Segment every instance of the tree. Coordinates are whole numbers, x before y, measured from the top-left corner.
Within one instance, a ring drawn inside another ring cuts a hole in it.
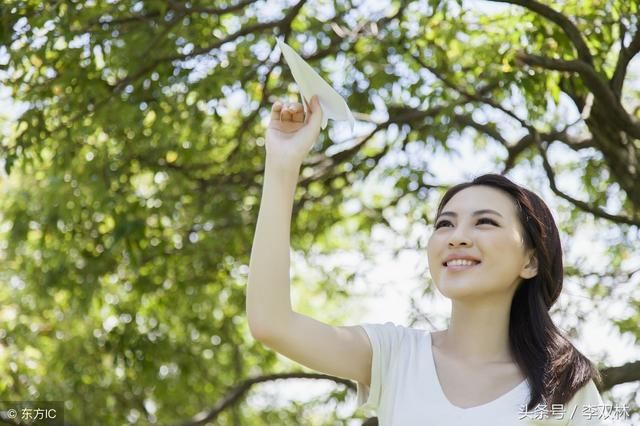
[[[2,280],[2,352],[1,399],[67,400],[69,422],[79,424],[90,418],[103,426],[128,422],[204,424],[203,417],[226,424],[272,424],[309,423],[302,408],[258,412],[243,401],[253,384],[285,377],[328,378],[300,371],[280,376],[271,373],[279,364],[274,354],[251,341],[244,316],[244,282],[261,189],[263,128],[272,101],[295,94],[290,73],[276,53],[275,35],[283,38],[341,91],[361,124],[358,137],[335,142],[324,132],[303,170],[294,210],[293,247],[305,253],[357,244],[364,251],[372,226],[385,221],[403,199],[412,206],[412,219],[428,225],[431,211],[425,200],[443,190],[428,161],[415,160],[389,166],[382,160],[414,152],[455,154],[461,136],[473,135],[479,154],[489,146],[502,150],[495,167],[506,173],[524,166],[542,172],[563,209],[562,232],[571,239],[588,222],[616,235],[609,239],[608,268],[598,271],[578,262],[567,265],[568,276],[580,280],[595,302],[625,296],[631,310],[612,321],[619,331],[639,339],[640,298],[632,292],[617,293],[615,283],[638,282],[632,255],[638,248],[640,194],[638,164],[640,145],[638,86],[627,73],[640,48],[637,2],[623,0],[548,2],[520,0],[469,3],[457,1],[391,1],[384,10],[370,12],[349,2],[334,2],[333,7],[307,0],[273,9],[255,0],[210,7],[196,1],[78,2],[12,0],[0,7],[3,24],[0,45],[3,84],[11,89],[13,100],[26,108],[1,146],[6,173],[2,205]],[[361,207],[357,214],[345,213],[342,204],[358,195],[353,186],[377,173],[394,179],[394,197]],[[311,301],[322,293],[334,304],[349,296],[352,277],[343,271],[329,275],[316,289],[303,290]],[[622,365],[602,366],[606,389],[640,380],[639,360]],[[340,385],[326,400],[344,401],[353,383],[329,377]],[[576,181],[577,192],[562,188],[562,176]],[[336,238],[333,229],[347,228],[349,237]],[[331,69],[346,70],[335,79]]]

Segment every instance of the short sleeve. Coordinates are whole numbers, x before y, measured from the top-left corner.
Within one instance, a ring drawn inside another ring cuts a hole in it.
[[[402,337],[402,327],[396,325],[390,322],[382,324],[361,324],[367,335],[371,344],[372,350],[371,375],[369,387],[357,381],[357,408],[362,408],[377,409],[381,402],[383,395],[386,376],[392,366],[394,354],[398,351]]]
[[[591,380],[580,389],[579,389],[569,403],[569,413],[574,413],[568,424],[571,426],[586,426],[607,425],[611,423],[606,421],[603,415],[604,404],[601,396],[593,380]]]

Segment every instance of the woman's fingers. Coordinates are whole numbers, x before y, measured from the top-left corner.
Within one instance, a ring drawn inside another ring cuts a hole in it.
[[[302,104],[298,103],[293,104],[292,121],[297,122],[304,122],[304,110]]]
[[[284,105],[281,112],[280,119],[282,121],[291,121],[291,114],[292,116],[291,110],[289,104]]]
[[[300,123],[304,122],[304,110],[302,104],[298,103],[285,103],[277,101],[272,105],[271,119],[274,120],[298,122]]]
[[[280,101],[276,101],[273,105],[272,107],[271,118],[273,120],[280,120],[280,116],[283,105]]]

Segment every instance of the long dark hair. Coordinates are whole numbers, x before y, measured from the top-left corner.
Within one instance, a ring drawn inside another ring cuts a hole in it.
[[[562,249],[558,230],[550,211],[543,200],[534,193],[514,183],[504,176],[496,174],[485,174],[470,181],[456,185],[447,190],[439,204],[436,217],[441,213],[443,206],[458,192],[473,185],[485,185],[501,190],[510,196],[516,203],[519,219],[524,231],[524,243],[526,249],[533,249],[538,261],[538,272],[535,277],[521,280],[514,294],[510,312],[509,331],[509,343],[512,355],[527,378],[531,389],[531,394],[527,409],[532,410],[540,403],[548,405],[568,403],[577,391],[592,379],[600,386],[603,382],[600,373],[593,363],[572,344],[569,339],[553,322],[548,311],[560,295],[563,285],[563,272]]]

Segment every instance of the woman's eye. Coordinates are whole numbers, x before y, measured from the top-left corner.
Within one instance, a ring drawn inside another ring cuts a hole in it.
[[[491,219],[487,218],[480,218],[477,223],[479,224],[484,223],[488,223],[497,226],[497,223]],[[451,225],[451,222],[447,220],[442,220],[435,225],[435,229],[437,229],[443,226],[447,225]]]
[[[478,220],[478,223],[489,223],[497,226],[497,223],[494,221],[488,218],[482,218]]]
[[[439,222],[435,225],[435,229],[437,229],[441,227],[445,224],[450,224],[450,222],[446,220],[443,220]]]

